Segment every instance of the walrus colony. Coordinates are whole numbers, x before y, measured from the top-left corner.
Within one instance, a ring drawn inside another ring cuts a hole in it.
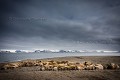
[[[114,63],[110,63],[103,65],[99,63],[100,64],[95,64],[91,62],[87,61],[82,63],[77,62],[63,61],[56,61],[52,60],[48,61],[34,60],[25,60],[27,61],[23,61],[15,62],[5,63],[1,66],[0,67],[1,70],[12,69],[22,67],[31,67],[38,66],[40,71],[55,71],[70,70],[96,70],[111,69],[119,69],[119,65]]]

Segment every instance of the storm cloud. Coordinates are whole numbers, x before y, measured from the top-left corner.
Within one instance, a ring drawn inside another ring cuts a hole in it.
[[[120,33],[119,35],[120,29],[120,1],[118,0],[106,0],[102,1],[98,0],[35,0],[37,1],[31,0],[4,0],[2,1],[1,2],[1,16],[2,22],[0,28],[0,48],[3,49],[55,49],[105,49],[115,49],[119,50],[120,40]]]

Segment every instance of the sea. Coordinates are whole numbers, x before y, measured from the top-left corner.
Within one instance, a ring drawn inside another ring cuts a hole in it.
[[[0,53],[0,63],[7,62],[11,62],[24,60],[29,59],[40,59],[49,58],[60,57],[75,56],[120,56],[120,53],[112,53],[106,52],[108,53],[101,53],[103,52],[99,53],[97,53],[93,52],[95,53],[88,52],[84,52],[82,53]]]

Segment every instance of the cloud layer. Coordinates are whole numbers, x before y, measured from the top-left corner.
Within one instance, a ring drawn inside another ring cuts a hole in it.
[[[120,39],[120,33],[119,35],[120,29],[120,1],[118,0],[112,1],[114,0],[106,0],[102,1],[98,0],[90,0],[92,1],[86,0],[65,0],[45,0],[47,1],[42,0],[38,1],[30,0],[23,1],[25,0],[18,1],[20,0],[13,0],[9,1],[5,0],[7,1],[2,1],[2,5],[1,6],[2,10],[1,14],[2,12],[1,18],[3,23],[1,24],[0,31],[0,45],[1,49],[5,48],[26,49],[31,48],[29,49],[39,48],[48,49],[52,47],[52,48],[56,48],[60,46],[62,49],[66,48],[62,46],[66,43],[68,49],[72,47],[70,46],[75,46],[78,44],[73,42],[81,41],[79,42],[84,42],[84,44],[79,44],[76,49],[82,48],[87,49],[92,49],[91,46],[94,44],[93,49],[100,44],[101,46],[99,49],[105,48],[106,49],[109,44],[112,46],[111,48],[108,47],[108,49],[115,49],[119,49]],[[103,42],[101,41],[112,42],[102,44]],[[90,42],[91,41],[93,41],[89,44],[85,42]],[[27,44],[29,46],[27,46],[23,44]],[[111,44],[109,43],[114,43],[116,44]],[[89,47],[85,46],[87,44]]]

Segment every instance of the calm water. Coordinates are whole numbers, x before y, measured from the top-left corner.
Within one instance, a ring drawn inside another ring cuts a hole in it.
[[[120,56],[120,53],[0,53],[0,62],[7,62],[16,61],[28,59],[38,59],[49,58],[58,57],[73,56]]]

